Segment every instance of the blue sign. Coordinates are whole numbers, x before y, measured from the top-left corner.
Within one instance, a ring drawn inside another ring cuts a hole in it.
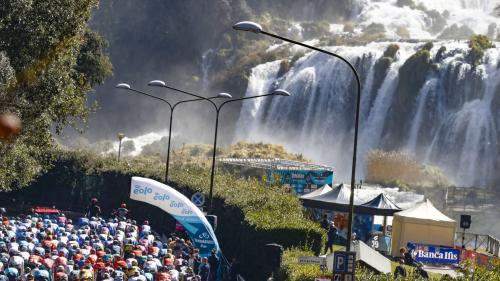
[[[274,179],[273,175],[276,174],[280,176],[282,184],[286,184],[293,188],[294,194],[302,195],[309,192],[314,191],[315,188],[319,188],[326,184],[332,185],[333,179],[333,171],[323,170],[268,170],[268,178],[272,183]]]
[[[193,203],[194,204],[199,207],[203,206],[205,202],[205,197],[202,193],[198,192],[192,195],[191,200]]]
[[[356,253],[354,252],[338,251],[334,252],[334,272],[337,273],[342,273],[353,274],[355,269],[355,259]]]
[[[460,254],[460,250],[452,248],[421,244],[417,244],[408,242],[407,247],[410,252],[414,257],[414,259],[418,262],[434,264],[459,264]]]

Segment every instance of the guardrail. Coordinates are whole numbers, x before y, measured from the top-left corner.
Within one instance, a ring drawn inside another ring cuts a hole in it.
[[[493,255],[499,258],[500,250],[500,241],[496,238],[490,235],[478,234],[470,233],[456,232],[455,237],[455,245],[461,246],[465,246],[466,249],[472,249],[475,251],[484,251]]]

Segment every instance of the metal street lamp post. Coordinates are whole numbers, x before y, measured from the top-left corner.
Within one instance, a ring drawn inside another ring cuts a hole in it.
[[[241,31],[248,31],[263,34],[278,39],[310,49],[335,57],[347,64],[354,74],[357,85],[357,98],[356,102],[355,125],[352,162],[351,183],[351,193],[349,203],[349,213],[348,228],[346,250],[350,252],[350,248],[352,241],[352,228],[354,208],[354,199],[355,179],[357,151],[360,109],[361,91],[361,84],[359,75],[353,65],[348,60],[337,54],[312,46],[286,38],[264,31],[260,25],[256,23],[248,21],[243,21],[233,25],[233,29]]]
[[[170,110],[169,127],[168,139],[167,150],[167,155],[165,171],[165,183],[169,182],[168,181],[170,156],[171,139],[172,131],[172,124],[174,112],[175,109],[178,105],[190,102],[215,99],[225,97],[219,95],[215,97],[203,98],[199,98],[187,100],[180,101],[172,105],[171,103],[164,99],[144,92],[133,88],[129,84],[121,83],[115,87],[118,88],[128,90],[134,93],[159,100],[167,104]]]
[[[209,101],[214,107],[216,111],[215,129],[214,138],[213,151],[212,156],[211,175],[210,179],[209,202],[208,213],[211,214],[213,205],[213,192],[215,169],[215,161],[217,145],[218,127],[219,118],[220,112],[224,105],[233,102],[262,97],[271,96],[291,96],[287,91],[281,89],[277,89],[271,93],[267,94],[228,100],[222,103],[218,107],[213,101],[209,100]],[[149,86],[163,87],[169,89],[189,95],[199,98],[204,98],[200,96],[189,92],[188,92],[171,87],[166,85],[165,82],[159,80],[155,80],[148,83]],[[222,95],[227,95],[230,99],[231,95],[225,93],[221,94]]]
[[[118,158],[118,162],[120,162],[121,151],[122,141],[122,139],[126,136],[122,133],[118,133],[117,136],[119,140]]]

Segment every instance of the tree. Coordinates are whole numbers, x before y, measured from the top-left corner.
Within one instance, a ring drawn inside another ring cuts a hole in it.
[[[102,83],[107,76],[111,74],[111,64],[103,50],[106,46],[105,40],[86,26],[92,9],[98,4],[98,0],[0,0],[0,112],[13,112],[20,116],[23,123],[23,129],[17,138],[7,143],[0,143],[0,190],[10,190],[25,186],[39,173],[47,168],[50,162],[50,151],[55,145],[51,132],[60,133],[63,127],[70,126],[77,128],[77,122],[84,124],[91,108],[87,107],[87,95],[95,85]]]

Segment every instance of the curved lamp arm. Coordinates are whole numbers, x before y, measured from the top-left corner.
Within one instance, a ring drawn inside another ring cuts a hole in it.
[[[133,88],[128,84],[122,83],[121,83],[117,85],[116,88],[128,90],[136,93],[150,97],[161,101],[165,103],[169,106],[171,110],[173,110],[173,106],[168,101],[164,99],[147,93]]]
[[[272,92],[272,93],[254,96],[250,96],[236,99],[232,99],[224,102],[220,104],[219,109],[220,110],[225,104],[233,102],[256,98],[270,96],[290,96],[291,94],[285,90],[281,89],[278,89]]]
[[[205,100],[211,103],[217,111],[217,106],[211,99],[189,92],[183,90],[168,86],[164,81],[158,80],[153,80],[148,83],[148,86],[159,87],[165,88],[188,95],[195,97],[199,99]],[[227,94],[228,95],[223,97],[231,97],[231,95]]]

